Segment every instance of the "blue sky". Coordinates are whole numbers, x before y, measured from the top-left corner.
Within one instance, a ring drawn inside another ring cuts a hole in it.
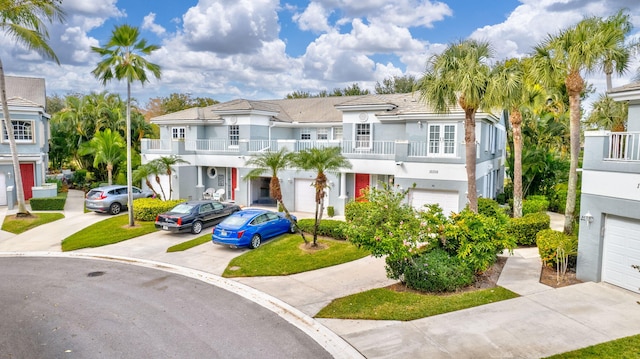
[[[162,66],[162,78],[142,86],[134,84],[133,93],[143,107],[149,99],[177,92],[209,97],[222,101],[238,98],[259,99],[281,98],[296,90],[315,92],[345,87],[354,83],[371,90],[386,77],[408,75],[420,76],[429,57],[442,51],[448,43],[467,38],[474,38],[489,41],[494,47],[496,60],[527,55],[532,47],[549,35],[574,24],[588,15],[607,16],[622,8],[628,8],[636,28],[640,28],[640,2],[636,0],[472,0],[431,1],[427,0],[179,0],[142,1],[138,0],[63,0],[63,7],[68,15],[65,23],[50,26],[51,44],[60,59],[61,65],[46,61],[0,36],[0,55],[9,74],[46,77],[48,94],[86,93],[105,90],[90,73],[100,59],[89,48],[104,45],[115,25],[125,23],[140,27],[143,38],[161,47],[147,59]],[[614,78],[614,87],[629,82],[639,64],[635,58],[631,70],[627,75]],[[587,78],[599,92],[604,91],[604,77],[599,74],[587,74]],[[124,84],[115,82],[106,86],[107,90],[124,94]]]

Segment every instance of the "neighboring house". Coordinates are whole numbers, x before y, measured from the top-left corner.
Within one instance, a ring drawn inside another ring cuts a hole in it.
[[[33,196],[32,187],[43,185],[48,163],[49,140],[50,136],[49,125],[50,116],[45,112],[46,101],[45,82],[44,78],[37,78],[6,76],[6,85],[8,104],[11,119],[13,124],[22,177],[25,199],[29,199]],[[15,190],[8,195],[14,198],[7,198],[7,187],[15,185],[15,179],[7,133],[3,125],[0,140],[0,205],[13,205],[15,201]],[[4,118],[1,110],[0,112],[0,118]]]
[[[629,105],[627,132],[593,131],[585,132],[584,152],[580,212],[579,247],[578,251],[577,278],[585,281],[606,282],[640,293],[640,273],[631,265],[640,265],[640,81],[628,85],[612,89],[608,95],[617,101],[628,101]]]
[[[240,99],[203,108],[194,108],[153,118],[151,122],[160,126],[160,139],[142,139],[143,164],[161,156],[178,155],[189,163],[176,166],[174,185],[174,198],[200,198],[205,190],[225,189],[225,198],[242,205],[275,205],[269,197],[269,175],[247,182],[242,179],[251,169],[244,165],[250,156],[265,150],[276,151],[284,147],[294,152],[313,147],[339,146],[353,167],[328,176],[330,186],[324,206],[333,206],[336,214],[343,214],[345,204],[357,197],[364,188],[385,183],[400,189],[411,189],[407,200],[418,209],[429,203],[439,203],[446,214],[462,210],[466,205],[467,176],[465,168],[464,111],[454,107],[449,114],[436,114],[413,94],[392,94],[343,97],[331,97],[256,101]],[[477,114],[477,186],[479,196],[493,198],[503,189],[505,157],[505,135],[504,118],[481,112]],[[317,173],[292,169],[279,172],[285,204],[291,211],[310,212],[315,211],[315,196],[312,182]]]

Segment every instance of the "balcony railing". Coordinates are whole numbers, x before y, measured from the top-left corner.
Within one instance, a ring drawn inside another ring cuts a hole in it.
[[[358,141],[346,140],[342,142],[342,153],[345,155],[395,155],[396,145],[395,141]]]
[[[274,152],[279,150],[277,140],[250,140],[248,143],[248,152],[252,153],[270,151]]]
[[[151,139],[142,139],[141,144],[141,151],[171,151],[172,147],[171,146],[171,140]]]
[[[234,142],[224,139],[200,139],[198,140],[185,140],[185,150],[192,151],[224,152],[239,152],[239,148],[236,142],[234,146]]]
[[[640,161],[640,132],[617,132],[609,134],[609,152],[607,160],[620,161]]]
[[[307,150],[313,148],[342,147],[342,142],[338,140],[301,140],[296,142],[294,148],[295,152],[299,152],[303,150]]]

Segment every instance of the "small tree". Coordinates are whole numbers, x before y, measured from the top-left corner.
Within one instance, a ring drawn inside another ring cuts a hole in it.
[[[133,181],[138,182],[144,180],[148,188],[154,193],[154,197],[159,197],[150,180],[149,181],[149,177],[158,175],[158,168],[151,163],[147,163],[140,166],[135,170],[133,172]]]
[[[79,151],[81,155],[89,154],[94,156],[93,166],[96,167],[100,164],[105,164],[106,166],[108,177],[108,185],[112,184],[114,166],[118,164],[125,159],[125,154],[123,150],[125,146],[124,140],[123,139],[118,132],[113,132],[109,129],[96,133],[90,142],[84,142]]]
[[[184,160],[175,155],[165,156],[153,160],[149,163],[154,163],[150,166],[156,166],[158,170],[158,173],[163,173],[168,176],[169,190],[169,198],[166,197],[161,185],[160,186],[163,194],[164,200],[168,200],[172,198],[172,191],[173,193],[172,184],[172,175],[175,170],[174,166],[177,164],[188,164],[189,162]],[[160,180],[158,175],[156,175],[156,180],[160,185]]]

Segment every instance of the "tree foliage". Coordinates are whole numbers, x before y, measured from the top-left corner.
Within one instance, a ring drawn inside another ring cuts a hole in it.
[[[406,75],[402,76],[395,76],[383,79],[382,83],[376,81],[375,90],[375,94],[386,94],[405,93],[409,93],[413,92],[417,84],[416,76],[410,75]]]

